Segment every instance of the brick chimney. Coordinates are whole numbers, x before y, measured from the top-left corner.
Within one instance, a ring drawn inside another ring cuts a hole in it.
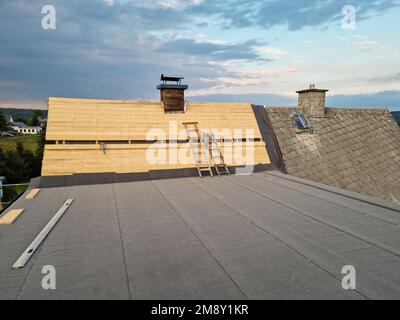
[[[316,89],[316,86],[314,84],[309,86],[311,87],[305,90],[297,91],[299,95],[298,102],[298,106],[303,109],[304,113],[311,117],[325,117],[325,105],[326,93],[330,90],[322,89]]]
[[[161,75],[161,79],[162,83],[157,88],[160,92],[160,98],[163,103],[165,112],[185,112],[185,98],[184,93],[188,88],[188,86],[181,83],[184,78],[183,77],[167,76]]]

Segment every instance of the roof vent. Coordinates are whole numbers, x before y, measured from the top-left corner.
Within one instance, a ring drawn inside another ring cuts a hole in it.
[[[162,73],[160,81],[163,83],[156,87],[160,92],[160,98],[163,103],[165,112],[185,112],[185,99],[184,92],[188,89],[188,85],[182,85],[183,77],[175,76],[166,76]]]

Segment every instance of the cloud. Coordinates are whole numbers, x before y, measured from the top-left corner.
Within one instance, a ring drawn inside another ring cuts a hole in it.
[[[222,61],[229,60],[256,60],[271,61],[271,59],[262,57],[259,51],[259,47],[261,43],[255,40],[251,40],[239,43],[218,43],[207,41],[200,41],[192,39],[176,39],[172,40],[168,40],[159,44],[158,51],[161,52],[183,54],[194,56],[204,56],[209,58],[209,59]]]
[[[375,108],[373,107],[382,108],[387,107],[393,111],[400,111],[400,91],[392,90],[394,91],[384,91],[375,93],[367,94],[341,95],[335,95],[327,97],[327,103],[329,106],[348,107],[360,107]]]
[[[266,46],[262,46],[264,47],[257,47],[256,50],[260,55],[264,55],[270,57],[275,57],[286,56],[290,54],[286,51],[278,48]]]
[[[400,111],[400,91],[385,91],[369,94],[339,95],[327,96],[327,105],[331,107],[352,108],[383,108],[387,107],[392,111]],[[255,104],[273,106],[293,106],[297,105],[297,97],[293,96],[265,93],[248,93],[244,94],[211,94],[195,96],[190,98],[193,101],[236,102],[247,102]]]
[[[85,1],[70,0],[64,1],[56,0],[52,1],[57,11],[57,30],[45,31],[41,28],[41,8],[43,4],[39,1],[16,0],[14,1],[0,1],[0,101],[43,101],[50,96],[66,96],[102,98],[135,98],[150,99],[158,97],[155,87],[162,72],[184,74],[187,78],[210,77],[216,73],[223,72],[222,67],[216,67],[190,57],[190,38],[187,47],[183,43],[181,48],[170,47],[165,51],[158,50],[162,46],[168,47],[168,40],[158,38],[150,33],[155,30],[173,30],[181,28],[187,19],[176,10],[159,5],[152,7],[150,0],[148,4],[128,1],[123,3],[119,1],[105,2],[91,0]],[[257,58],[257,54],[249,47],[246,54],[246,45],[252,46],[248,44],[222,45],[205,44],[196,47],[204,60],[228,57]]]
[[[202,95],[190,97],[190,101],[209,102],[207,101],[218,102],[244,102],[262,105],[267,104],[271,106],[288,106],[297,104],[297,100],[295,97],[276,94],[264,93],[258,93],[238,94],[233,94],[214,94]]]
[[[391,74],[386,76],[372,77],[369,79],[367,79],[371,82],[388,83],[396,83],[400,84],[400,73],[394,73],[396,74]]]
[[[330,24],[339,22],[343,18],[342,11],[343,7],[350,4],[356,8],[358,20],[364,20],[393,8],[400,6],[400,3],[396,0],[352,0],[349,4],[349,0],[328,0],[324,1],[316,0],[231,0],[222,1],[206,0],[199,4],[190,6],[186,9],[191,14],[196,15],[201,14],[205,16],[218,16],[222,22],[228,27],[246,27],[257,26],[265,28],[269,28],[273,26],[285,26],[290,30],[298,30],[308,26],[317,26],[322,25],[326,26]]]
[[[41,26],[43,0],[22,0],[0,1],[0,101],[19,102],[44,101],[50,96],[63,96],[118,99],[154,99],[159,96],[155,88],[161,73],[184,74],[193,95],[246,92],[261,94],[274,84],[292,81],[308,67],[296,65],[295,61],[303,59],[291,48],[281,48],[259,36],[259,32],[249,33],[246,41],[233,41],[238,31],[238,38],[243,39],[243,27],[269,28],[273,26],[283,26],[290,30],[298,30],[307,26],[326,25],[340,19],[341,7],[346,1],[276,0],[228,0],[224,1],[194,0],[51,0],[57,11],[57,30],[44,31]],[[352,0],[361,17],[366,19],[372,15],[384,12],[398,5],[393,1],[384,0],[362,1]],[[383,59],[382,49],[360,37],[358,46]],[[282,84],[281,92],[288,92],[290,84]],[[200,37],[195,35],[203,31],[205,35]],[[198,30],[204,26],[208,30]],[[233,28],[234,32],[223,28]]]

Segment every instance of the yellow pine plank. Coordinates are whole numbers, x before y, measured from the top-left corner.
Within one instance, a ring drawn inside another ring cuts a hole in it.
[[[146,162],[131,162],[119,161],[118,159],[114,159],[114,161],[109,160],[105,162],[93,163],[82,161],[59,162],[53,163],[45,163],[43,175],[60,174],[86,173],[109,172],[143,172],[153,170],[163,170],[177,168],[193,167],[190,161],[188,164],[150,164]],[[268,163],[268,157],[265,155],[260,156],[254,155],[254,161],[250,163],[246,163],[246,155],[243,153],[243,161],[237,161],[236,157],[229,161],[226,156],[226,163],[229,165],[242,165],[251,164]]]
[[[8,212],[3,216],[0,219],[0,225],[8,225],[13,224],[16,219],[23,213],[24,209],[13,209]]]
[[[40,189],[39,188],[35,188],[31,190],[25,198],[26,199],[31,200],[35,198],[38,194],[40,191]]]

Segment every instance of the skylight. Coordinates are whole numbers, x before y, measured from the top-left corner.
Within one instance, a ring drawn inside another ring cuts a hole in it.
[[[294,122],[294,123],[298,129],[304,131],[308,131],[312,130],[312,126],[309,120],[305,115],[301,113],[296,113],[298,114],[294,114],[292,118]]]

